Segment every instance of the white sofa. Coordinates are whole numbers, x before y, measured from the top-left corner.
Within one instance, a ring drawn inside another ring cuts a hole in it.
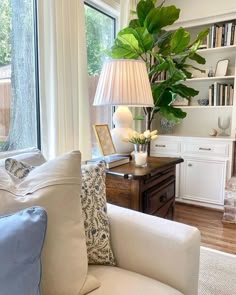
[[[175,222],[144,214],[112,205],[108,204],[108,211],[111,230],[111,240],[114,253],[117,260],[117,267],[103,266],[89,266],[89,273],[100,279],[101,287],[90,293],[96,295],[138,295],[146,294],[175,295],[198,295],[199,250],[200,252],[200,233],[196,228]]]
[[[108,213],[110,225],[112,247],[118,266],[89,265],[88,272],[100,281],[101,286],[88,294],[94,295],[161,295],[198,295],[198,284],[200,241],[200,234],[197,228],[145,214],[108,204]],[[28,157],[28,162],[32,165],[41,164],[45,161],[39,153],[34,154],[34,149],[33,154]],[[2,153],[0,156],[0,167],[4,162],[2,159],[6,156]],[[7,153],[7,156],[15,157],[15,153]],[[22,154],[16,156],[18,160],[22,160]],[[27,152],[31,153],[31,149]]]

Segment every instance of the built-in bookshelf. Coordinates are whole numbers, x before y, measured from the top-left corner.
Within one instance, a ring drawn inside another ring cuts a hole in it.
[[[208,35],[206,44],[207,48],[212,48],[229,46],[236,45],[236,38],[235,19],[230,21],[218,23],[215,23],[210,26],[210,30],[209,35]]]
[[[225,118],[230,120],[230,126],[227,132],[230,136],[234,137],[236,128],[236,95],[234,90],[235,86],[235,77],[236,73],[235,69],[236,59],[236,39],[235,35],[236,13],[235,18],[222,20],[221,15],[218,23],[216,18],[213,23],[209,23],[209,18],[204,25],[204,20],[199,21],[198,25],[184,28],[189,31],[193,40],[201,30],[209,28],[210,32],[203,46],[197,52],[206,59],[205,65],[196,65],[206,72],[203,73],[193,69],[192,74],[192,78],[185,81],[183,83],[199,91],[197,96],[190,98],[189,102],[186,106],[186,101],[185,99],[182,106],[180,101],[176,107],[183,109],[187,114],[186,118],[180,123],[176,125],[173,134],[183,136],[209,136],[213,128],[220,132],[218,125],[218,119],[221,118],[223,120]],[[216,73],[217,63],[222,60],[228,60],[227,72],[222,76],[215,76]],[[209,99],[208,106],[198,104],[200,99]],[[210,70],[213,71],[213,77],[208,75]],[[158,124],[157,128],[161,129]]]

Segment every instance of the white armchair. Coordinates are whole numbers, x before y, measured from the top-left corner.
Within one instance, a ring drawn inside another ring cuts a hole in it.
[[[108,209],[111,231],[111,237],[113,250],[117,261],[118,268],[114,267],[100,266],[89,266],[90,273],[95,275],[101,282],[101,287],[91,293],[94,294],[99,294],[103,295],[107,294],[118,295],[131,294],[138,295],[146,294],[175,295],[179,294],[190,295],[197,295],[198,291],[199,258],[200,248],[200,233],[198,229],[193,227],[156,217],[108,204]]]

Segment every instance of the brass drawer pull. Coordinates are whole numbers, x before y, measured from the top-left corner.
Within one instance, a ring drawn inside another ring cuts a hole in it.
[[[209,151],[213,150],[210,148],[204,148],[200,147],[199,150]]]
[[[165,194],[160,197],[160,202],[162,203],[167,201],[167,195]]]
[[[167,146],[165,145],[155,144],[157,145],[154,146],[158,147],[162,147],[163,148]]]

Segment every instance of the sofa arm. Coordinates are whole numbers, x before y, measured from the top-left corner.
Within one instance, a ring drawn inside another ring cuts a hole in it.
[[[158,280],[178,290],[186,295],[197,295],[198,291],[199,258],[200,254],[200,233],[197,228],[131,210],[108,204],[108,212],[111,231],[111,242],[118,266],[125,269],[136,272],[141,274]]]

